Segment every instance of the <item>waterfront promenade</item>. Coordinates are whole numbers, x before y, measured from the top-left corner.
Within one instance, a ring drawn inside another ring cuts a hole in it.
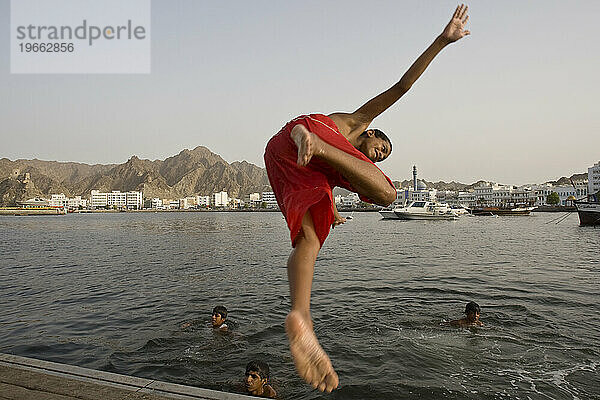
[[[100,371],[57,363],[0,353],[0,399],[5,400],[110,400],[165,400],[169,399],[192,400],[235,400],[256,399],[256,397],[223,392],[112,373]]]

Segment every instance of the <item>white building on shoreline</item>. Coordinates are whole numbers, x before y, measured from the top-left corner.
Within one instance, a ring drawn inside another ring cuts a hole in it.
[[[249,207],[256,208],[260,207],[261,201],[260,197],[260,193],[256,192],[248,194],[245,198],[245,205]]]
[[[163,203],[162,199],[158,198],[152,198],[151,203],[151,208],[154,209],[163,209]]]
[[[229,203],[229,199],[228,194],[226,191],[222,191],[217,193],[213,193],[211,197],[211,202],[212,206],[217,207],[227,207]]]
[[[600,190],[600,160],[599,162],[588,168],[588,194],[593,195],[597,194]]]
[[[458,202],[462,205],[469,207],[476,207],[480,206],[487,207],[511,207],[527,205],[528,206],[536,204],[536,191],[530,186],[522,186],[500,185],[492,182],[482,184],[476,187],[471,191],[463,191],[458,193]]]
[[[340,203],[339,201],[340,206],[345,207],[357,207],[361,202],[361,201],[358,194],[356,193],[350,192],[352,193],[348,193],[348,195],[340,197]]]
[[[462,191],[458,193],[458,202],[462,205],[469,207],[485,206],[496,207],[508,206],[508,207],[525,205],[530,206],[541,206],[548,205],[548,196],[552,193],[557,193],[560,200],[558,205],[571,205],[572,199],[579,199],[587,195],[588,188],[588,184],[586,180],[574,182],[575,188],[571,185],[553,185],[549,183],[537,185],[512,186],[506,185],[500,185],[492,183],[484,184],[475,188],[471,191]]]
[[[200,195],[196,196],[196,203],[198,207],[206,207],[210,206],[210,196],[205,196]]]
[[[559,205],[565,206],[568,205],[573,205],[572,200],[581,198],[587,195],[587,184],[575,183],[575,188],[571,185],[565,185],[553,186],[551,191],[557,193],[559,197]],[[547,204],[547,198],[545,204]]]
[[[278,208],[278,205],[275,196],[274,192],[262,192],[262,202],[265,203],[267,208]]]
[[[93,208],[115,208],[138,209],[143,209],[143,199],[142,192],[127,192],[113,191],[109,193],[104,193],[97,190],[91,190],[90,206]]]
[[[197,202],[198,196],[187,196],[189,197],[181,198],[179,201],[179,209],[183,209],[186,210],[192,208],[196,208],[197,206]]]
[[[396,189],[396,200],[392,203],[391,207],[403,206],[407,205],[411,202],[416,201],[437,201],[437,189],[433,188],[429,189],[425,183],[417,179],[417,169],[414,165],[412,169],[413,178],[412,187]]]
[[[408,188],[401,188],[396,190],[397,195],[396,199],[393,204],[395,205],[404,206],[413,201],[437,201],[437,189],[428,189],[426,185],[423,182],[419,181],[417,185],[417,190],[414,190],[412,187]]]
[[[87,204],[87,200],[80,197],[82,196],[76,196],[72,198],[68,198],[62,193],[60,194],[52,194],[50,200],[48,200],[49,206],[57,207],[61,207],[72,209],[86,208]]]

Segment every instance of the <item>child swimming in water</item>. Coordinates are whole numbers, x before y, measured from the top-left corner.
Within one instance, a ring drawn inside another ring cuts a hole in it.
[[[225,332],[229,329],[225,322],[227,318],[228,312],[225,306],[220,305],[215,307],[214,308],[211,317],[211,322],[213,329],[223,332]],[[186,329],[196,325],[199,321],[190,321],[182,324],[180,329]]]
[[[261,397],[272,398],[276,398],[276,391],[268,384],[269,376],[269,365],[265,362],[254,360],[248,363],[246,367],[245,377],[244,384],[245,382],[246,391],[252,395]]]
[[[225,322],[227,318],[228,313],[226,307],[220,305],[215,307],[214,307],[211,318],[211,321],[213,329],[217,329],[223,331],[227,331],[228,327]]]
[[[450,321],[450,325],[460,327],[464,327],[483,326],[483,322],[479,321],[480,313],[480,306],[476,302],[470,301],[466,306],[465,311],[466,317],[461,319]]]

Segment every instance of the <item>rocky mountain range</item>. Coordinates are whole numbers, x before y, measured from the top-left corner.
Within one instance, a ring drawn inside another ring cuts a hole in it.
[[[142,191],[145,198],[176,199],[197,194],[206,195],[225,190],[233,197],[244,198],[248,193],[271,191],[265,169],[244,161],[229,163],[202,145],[192,150],[185,149],[178,154],[163,160],[143,160],[134,155],[124,164],[100,164],[90,165],[81,163],[34,160],[18,160],[12,161],[6,158],[0,159],[0,206],[13,205],[17,202],[36,197],[49,198],[51,194],[64,193],[67,197],[80,196],[88,198],[92,189],[103,192],[118,191]],[[486,181],[479,181],[469,185],[457,182],[433,182],[423,181],[429,188],[458,191],[468,190]],[[412,187],[412,180],[394,181],[396,187]],[[569,184],[569,178],[563,177],[547,183],[560,184]],[[576,174],[570,177],[574,180],[587,178],[587,174]],[[345,193],[346,191],[336,189],[336,193]]]
[[[175,156],[162,160],[143,160],[134,155],[124,164],[92,165],[79,163],[33,160],[20,160],[12,161],[6,158],[0,159],[0,205],[12,205],[19,201],[35,197],[48,197],[52,194],[64,193],[68,197],[76,196],[89,197],[91,190],[109,192],[113,190],[126,191],[141,191],[146,198],[176,199],[196,194],[207,195],[226,189],[230,196],[241,198],[250,193],[270,190],[266,170],[245,161],[229,163],[205,147],[199,146],[192,150],[185,149]]]

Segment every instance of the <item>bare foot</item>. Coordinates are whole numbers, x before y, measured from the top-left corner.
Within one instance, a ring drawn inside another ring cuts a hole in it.
[[[314,155],[318,153],[319,141],[321,140],[315,135],[309,131],[302,125],[296,125],[292,130],[290,134],[291,137],[294,141],[298,148],[298,153],[297,164],[300,166],[306,166]]]
[[[312,329],[312,325],[309,320],[305,320],[300,312],[296,311],[291,311],[286,318],[286,331],[290,344],[290,348],[296,368],[299,374],[305,381],[321,391],[325,391],[330,392],[338,386],[339,380],[329,358],[320,345]]]

